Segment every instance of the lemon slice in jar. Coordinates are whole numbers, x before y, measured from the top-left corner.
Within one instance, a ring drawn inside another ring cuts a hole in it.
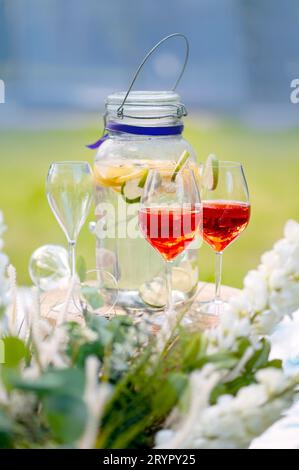
[[[194,284],[192,278],[191,273],[186,270],[186,269],[179,267],[173,267],[172,272],[172,289],[181,291],[185,293],[187,293],[192,290]]]
[[[122,184],[126,181],[130,179],[136,178],[143,173],[141,169],[136,169],[133,164],[121,164],[121,162],[119,166],[97,165],[95,167],[95,179],[100,185],[113,188],[118,187],[120,188]]]
[[[140,287],[139,294],[144,303],[153,308],[163,308],[167,302],[167,289],[165,280],[161,277],[157,277],[144,284]],[[176,290],[185,293],[191,292],[196,285],[198,278],[197,270],[193,270],[191,264],[188,262],[184,262],[184,267],[172,267],[172,291]]]
[[[166,284],[164,278],[157,277],[142,285],[139,290],[139,295],[145,304],[153,308],[162,308],[166,305],[167,299],[167,293]]]
[[[123,183],[121,187],[121,193],[126,202],[126,203],[131,204],[138,203],[140,202],[144,187],[147,177],[149,169],[143,169],[141,174],[139,170],[139,176],[141,176],[138,180],[137,178],[131,179],[131,178]]]

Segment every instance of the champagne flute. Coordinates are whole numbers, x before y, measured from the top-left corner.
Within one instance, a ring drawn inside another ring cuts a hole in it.
[[[225,303],[221,299],[222,256],[224,249],[234,241],[245,229],[249,223],[250,213],[249,192],[243,168],[239,162],[219,161],[214,176],[216,180],[211,187],[202,187],[203,221],[203,238],[212,248],[216,254],[215,273],[215,296],[213,302],[202,303],[199,312],[218,316],[221,312]]]
[[[94,190],[92,170],[87,162],[73,161],[65,161],[63,162],[55,162],[51,164],[48,172],[46,188],[48,202],[58,222],[66,236],[69,247],[69,261],[70,265],[71,279],[76,278],[76,245],[79,233],[88,215],[93,197]]]
[[[155,168],[149,171],[141,200],[139,215],[139,226],[141,231],[145,238],[162,257],[165,262],[167,295],[166,312],[174,310],[172,295],[172,261],[187,248],[189,244],[193,241],[200,228],[202,221],[202,207],[200,201],[200,196],[198,186],[193,171],[188,168],[183,168],[176,174],[164,168],[164,169]],[[164,318],[156,316],[156,323],[162,323]]]

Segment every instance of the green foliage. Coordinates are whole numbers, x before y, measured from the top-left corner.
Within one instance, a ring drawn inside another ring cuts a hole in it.
[[[0,448],[11,448],[12,446],[12,436],[14,429],[14,424],[12,420],[3,412],[5,411],[0,410]]]
[[[73,364],[79,367],[84,367],[87,357],[91,355],[96,356],[100,361],[104,363],[104,370],[107,375],[107,379],[114,383],[119,378],[121,373],[125,372],[129,368],[132,355],[136,353],[141,346],[137,336],[128,341],[128,335],[132,327],[132,320],[126,316],[121,316],[115,317],[110,320],[105,319],[104,317],[87,314],[85,315],[86,325],[95,335],[95,339],[86,339],[79,324],[69,324],[69,336],[68,353],[72,360]]]
[[[98,309],[104,305],[104,301],[103,298],[100,293],[98,288],[86,285],[82,285],[81,290],[81,292],[83,296],[86,301],[88,306],[90,306],[93,310],[97,310]]]
[[[16,389],[34,393],[40,398],[47,397],[53,395],[59,395],[75,397],[82,397],[84,390],[84,372],[80,369],[74,368],[72,369],[51,369],[45,372],[39,377],[33,380],[23,379],[19,376],[13,376],[11,385]]]
[[[25,399],[31,400],[33,408],[29,419],[11,418],[3,408],[0,412],[0,447],[47,447],[74,446],[84,431],[87,421],[87,409],[84,401],[85,379],[84,367],[88,356],[96,356],[101,362],[101,381],[110,383],[113,388],[110,398],[106,405],[96,444],[97,448],[128,448],[149,447],[154,444],[153,438],[175,406],[184,411],[188,401],[189,374],[210,363],[226,374],[233,372],[251,343],[246,337],[237,340],[233,350],[225,350],[212,353],[208,353],[206,336],[201,331],[193,332],[181,328],[176,336],[169,343],[162,354],[158,355],[155,346],[155,338],[151,336],[145,323],[134,324],[129,316],[116,316],[110,320],[86,313],[85,318],[87,324],[83,327],[75,323],[67,323],[67,341],[66,350],[71,364],[70,368],[59,369],[50,367],[34,379],[24,378],[21,372],[20,364],[30,364],[30,354],[25,343],[16,338],[10,337],[4,338],[8,349],[8,363],[0,369],[2,381],[10,394],[19,394]],[[270,344],[263,338],[259,347],[231,381],[221,380],[215,387],[210,397],[211,404],[216,403],[219,397],[224,394],[235,395],[242,387],[255,382],[255,373],[260,369],[266,367],[281,367],[280,361],[269,361]]]
[[[10,368],[15,368],[19,366],[21,361],[25,361],[28,362],[30,355],[28,348],[22,340],[16,337],[8,336],[3,338],[5,354],[5,367]]]
[[[222,382],[216,385],[213,390],[210,397],[210,403],[215,404],[220,396],[225,394],[236,395],[241,388],[256,382],[255,375],[258,370],[268,367],[282,368],[282,364],[280,360],[269,361],[269,356],[271,347],[269,342],[265,339],[261,339],[260,344],[260,348],[258,348],[244,366],[244,370],[240,372],[235,379],[224,383]],[[237,360],[235,364],[236,365],[249,345],[250,344],[248,338],[241,338],[238,343],[239,348],[236,354]]]
[[[43,403],[44,405],[44,411],[48,422],[54,437],[60,443],[73,443],[80,438],[85,428],[87,417],[87,411],[86,406],[81,397],[69,395],[70,394],[54,394],[46,397]]]

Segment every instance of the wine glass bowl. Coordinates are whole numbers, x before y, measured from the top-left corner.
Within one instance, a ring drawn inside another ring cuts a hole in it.
[[[57,163],[52,163],[49,170],[47,181],[47,195],[49,203],[57,220],[69,241],[75,241],[85,221],[90,208],[93,192],[91,170],[89,164],[85,162],[59,162]]]
[[[94,192],[92,170],[87,162],[69,161],[52,163],[49,169],[47,180],[47,199],[54,215],[65,234],[69,244],[71,274],[73,278],[75,275],[75,247],[79,233],[88,215],[93,197]]]
[[[250,211],[250,207],[247,203],[236,201],[208,200],[203,202],[203,223],[204,227],[203,238],[216,252],[221,252],[238,237],[245,229],[249,223]]]

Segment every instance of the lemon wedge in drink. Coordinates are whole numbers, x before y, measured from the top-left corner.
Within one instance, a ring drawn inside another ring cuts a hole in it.
[[[175,168],[171,178],[171,182],[174,182],[176,179],[177,175],[185,165],[190,155],[190,154],[186,149],[181,155],[175,166]]]
[[[216,189],[218,183],[219,171],[219,162],[216,156],[212,154],[208,156],[208,157],[203,170],[202,181],[203,187],[208,190],[211,191]]]

